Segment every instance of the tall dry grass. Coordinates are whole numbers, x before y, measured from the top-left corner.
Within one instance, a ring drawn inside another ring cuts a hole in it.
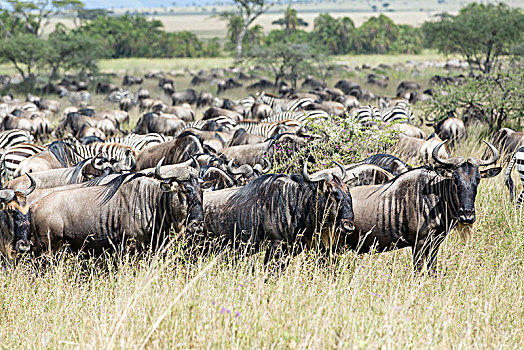
[[[106,256],[96,259],[87,259],[74,255],[58,254],[44,262],[26,260],[15,266],[8,266],[0,274],[0,345],[5,348],[283,348],[518,348],[524,341],[524,229],[522,212],[515,210],[503,185],[502,177],[481,181],[476,203],[477,219],[472,239],[463,242],[455,232],[447,238],[439,253],[439,274],[433,277],[413,275],[410,250],[406,249],[387,253],[358,255],[349,251],[329,260],[314,252],[306,252],[293,259],[286,270],[265,269],[260,255],[234,259],[229,254],[208,256],[189,261],[178,239],[165,253],[140,256]],[[482,151],[476,133],[470,133],[470,138],[454,152],[479,157]]]

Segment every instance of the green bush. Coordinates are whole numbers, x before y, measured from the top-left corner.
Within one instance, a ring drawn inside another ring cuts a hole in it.
[[[333,160],[346,164],[357,162],[372,154],[384,152],[396,142],[395,138],[396,132],[389,130],[378,130],[374,128],[366,128],[353,118],[332,116],[328,119],[309,120],[307,124],[311,135],[316,135],[309,142],[302,146],[283,142],[277,142],[276,151],[272,159],[274,172],[281,173],[291,173],[300,172],[305,160],[314,160],[315,162],[310,171],[317,171],[334,166]]]

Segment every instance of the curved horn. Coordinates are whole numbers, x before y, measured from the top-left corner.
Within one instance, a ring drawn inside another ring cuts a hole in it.
[[[193,162],[193,166],[196,170],[198,175],[199,173],[200,175],[200,165],[198,161],[197,161],[195,157],[191,156],[191,158]]]
[[[103,166],[99,167],[96,163],[96,159],[99,158],[102,153],[103,152],[99,152],[96,156],[91,159],[91,163],[90,161],[92,167],[97,170],[103,170]]]
[[[486,166],[494,164],[498,159],[499,159],[500,155],[499,151],[491,144],[488,142],[484,140],[482,141],[488,146],[491,151],[493,155],[492,156],[489,160],[477,160],[478,167],[479,166]]]
[[[269,172],[271,170],[272,166],[271,162],[265,158],[262,158],[263,161],[266,165],[266,167],[262,169],[261,174],[265,174]]]
[[[27,173],[24,174],[29,178],[30,182],[30,185],[28,189],[26,190],[16,190],[15,193],[18,193],[24,196],[28,196],[30,194],[35,190],[36,186],[36,181]]]
[[[441,142],[433,149],[432,154],[432,156],[435,162],[439,163],[439,164],[447,166],[451,166],[456,164],[456,159],[441,159],[438,155],[438,153],[442,145],[443,145],[449,140],[445,140]]]
[[[332,180],[332,176],[331,173],[327,173],[322,175],[323,176],[317,176],[319,177],[312,180],[307,172],[307,162],[304,162],[304,166],[302,170],[302,175],[305,181],[309,183],[313,183],[322,181],[323,180],[328,181]]]
[[[228,162],[227,167],[227,169],[230,174],[235,175],[242,175],[243,173],[242,171],[238,171],[238,167],[237,169],[233,169],[233,164],[234,158],[233,158]]]
[[[337,161],[333,161],[341,170],[341,180],[344,181],[344,178],[345,180],[347,174],[346,171],[345,167],[340,163]]]
[[[162,158],[157,164],[155,168],[154,176],[158,179],[163,180],[160,169],[162,164],[165,159],[165,157],[162,157]]]

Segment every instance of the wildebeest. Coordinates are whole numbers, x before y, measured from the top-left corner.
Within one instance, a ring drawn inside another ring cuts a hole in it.
[[[502,128],[494,134],[491,140],[491,143],[500,150],[501,153],[505,153],[508,155],[512,154],[520,147],[524,145],[524,132],[517,132],[511,129],[507,128]]]
[[[156,145],[148,147],[138,154],[137,159],[136,169],[141,170],[153,167],[161,160],[165,158],[164,164],[177,164],[188,160],[192,156],[203,153],[203,149],[201,141],[198,137],[190,133],[184,132],[174,139],[170,141]]]
[[[452,145],[457,141],[461,140],[467,136],[467,132],[464,123],[461,119],[455,117],[451,117],[442,120],[438,122],[434,122],[433,126],[438,136],[442,139],[449,139]]]
[[[141,116],[137,123],[133,132],[139,134],[158,133],[170,136],[174,135],[185,126],[185,122],[183,120],[176,117],[161,115],[152,112],[148,112]]]
[[[267,264],[277,252],[277,248],[282,244],[281,253],[287,250],[296,252],[305,247],[310,247],[315,244],[316,233],[320,232],[320,241],[327,250],[336,249],[339,235],[345,235],[353,230],[353,217],[351,199],[345,185],[338,176],[329,174],[319,178],[310,178],[305,165],[301,175],[267,174],[256,179],[240,189],[227,190],[206,193],[204,197],[205,229],[212,236],[219,236],[222,244],[232,244],[237,247],[239,243],[247,243],[255,252],[261,249],[262,243],[269,242],[264,260]]]
[[[367,252],[374,248],[379,252],[407,247],[412,247],[414,269],[420,272],[425,265],[430,271],[434,271],[439,246],[456,224],[471,225],[475,222],[475,200],[480,179],[496,176],[501,171],[500,167],[480,171],[479,167],[487,166],[495,163],[499,157],[499,153],[495,147],[486,142],[492,154],[491,158],[486,161],[469,158],[442,159],[437,155],[445,140],[432,150],[432,156],[438,166],[433,169],[427,166],[409,171],[382,185],[356,187],[349,190],[352,196],[356,234],[348,236],[347,244],[360,252]]]
[[[399,137],[399,142],[394,146],[395,152],[412,161],[419,161],[427,163],[431,160],[431,154],[433,150],[442,140],[434,134],[430,135],[426,140],[407,136],[400,134]],[[439,148],[439,157],[444,158],[448,158],[452,155],[446,145]]]
[[[169,174],[163,174],[159,163],[155,171],[155,180],[142,174],[127,174],[116,177],[104,186],[90,186],[54,191],[31,205],[31,241],[34,252],[38,254],[49,249],[57,250],[67,243],[72,250],[87,250],[99,253],[104,250],[118,247],[125,244],[132,249],[140,250],[148,246],[155,248],[165,243],[169,231],[173,226],[176,232],[182,232],[185,226],[190,234],[201,232],[203,219],[202,194],[197,181],[197,170],[189,167],[173,169]]]
[[[27,252],[30,248],[30,233],[29,220],[30,210],[27,201],[27,196],[33,192],[35,188],[35,181],[28,175],[30,182],[29,186],[26,190],[19,189],[15,190],[9,189],[0,189],[0,254],[9,259],[15,258],[17,253]]]
[[[35,172],[31,173],[32,180],[34,179],[37,188],[51,188],[69,184],[85,182],[94,178],[112,173],[115,169],[114,165],[109,162],[109,160],[104,157],[92,157],[94,158],[82,160],[75,167],[52,169],[40,172]],[[30,184],[26,183],[30,180],[25,176],[21,176],[10,181],[6,188],[15,189],[27,188]]]
[[[378,166],[392,174],[393,176],[397,176],[412,169],[410,166],[398,158],[392,155],[388,154],[376,154],[367,158],[360,162],[362,164],[372,164]]]
[[[188,89],[181,91],[172,93],[171,96],[173,106],[174,105],[178,105],[183,103],[187,103],[192,104],[196,103],[198,99],[198,95],[194,89]]]

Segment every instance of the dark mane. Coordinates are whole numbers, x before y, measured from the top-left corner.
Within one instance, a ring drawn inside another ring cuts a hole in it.
[[[77,158],[81,158],[80,154],[77,153],[75,148],[73,144],[68,141],[64,140],[55,141],[50,144],[47,149],[52,154],[53,154],[60,164],[64,167],[68,167],[72,165],[76,164]]]
[[[147,176],[144,174],[139,174],[129,173],[127,174],[123,174],[116,177],[107,183],[108,184],[101,185],[102,187],[100,194],[98,196],[100,206],[101,205],[105,204],[111,200],[118,190],[122,184],[135,180],[135,179]],[[101,176],[85,183],[82,187],[87,187],[98,186],[105,176]]]
[[[379,186],[377,190],[381,189],[384,191],[386,190],[396,182],[400,178],[412,173],[413,172],[419,170],[426,170],[429,172],[434,171],[434,169],[432,165],[427,164],[417,167],[418,168],[413,168],[407,171],[396,176],[387,182],[377,186]]]
[[[74,170],[72,174],[71,178],[69,182],[71,184],[76,183],[80,175],[81,177],[82,173],[82,169],[86,163],[86,162],[92,160],[90,159],[86,159],[81,161],[76,165],[74,166]]]

